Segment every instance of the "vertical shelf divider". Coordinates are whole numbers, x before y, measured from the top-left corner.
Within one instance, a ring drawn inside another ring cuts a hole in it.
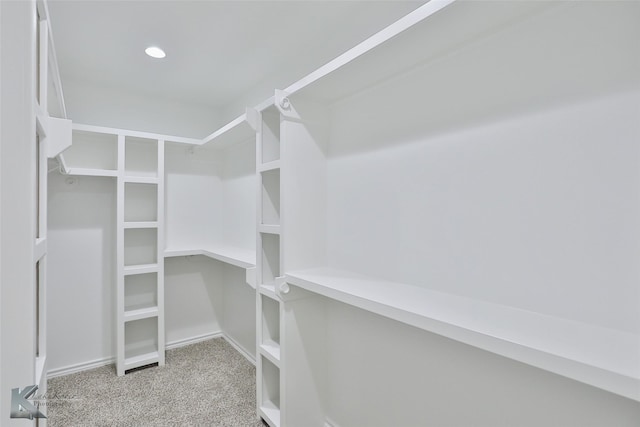
[[[116,194],[117,202],[116,225],[116,231],[117,235],[116,239],[117,299],[117,312],[116,316],[117,320],[117,348],[116,367],[118,377],[124,375],[125,367],[125,347],[124,294],[125,279],[124,270],[124,221],[125,159],[125,139],[123,135],[118,135],[117,162],[117,189]]]
[[[127,370],[156,363],[161,366],[165,364],[164,284],[164,142],[162,138],[148,144],[155,144],[157,152],[157,178],[150,179],[141,184],[138,176],[130,176],[126,167],[126,137],[120,133],[118,137],[117,198],[117,333],[117,376],[123,376]],[[126,286],[126,276],[134,274],[145,274],[155,273],[156,310],[151,315],[139,316],[138,313],[127,312],[125,304]],[[132,185],[151,185],[156,193],[155,206],[149,211],[154,213],[156,218],[140,218],[140,221],[126,223],[125,216],[127,200],[125,194],[128,182]],[[151,264],[140,265],[139,261],[130,266],[132,252],[127,258],[126,252],[131,243],[126,243],[127,237],[134,240],[143,229],[155,234],[155,247],[152,251],[155,261]],[[139,325],[148,327],[155,317],[155,335],[150,337],[146,330],[137,330],[135,335],[131,329],[131,336],[138,338],[143,337],[144,342],[132,342],[127,336],[128,325],[139,321]],[[128,344],[135,348],[135,354],[127,354]],[[155,223],[152,227],[146,224],[150,221]],[[137,230],[127,233],[127,230]],[[152,344],[148,345],[147,340]]]
[[[282,243],[282,221],[279,215],[281,204],[280,193],[281,183],[279,178],[280,170],[280,112],[272,105],[261,111],[257,126],[256,143],[256,169],[258,173],[256,235],[257,242],[256,271],[257,290],[256,295],[256,353],[257,409],[258,415],[271,427],[281,427],[281,403],[280,399],[283,367],[280,358],[280,321],[282,314],[282,307],[274,289],[283,274]],[[279,230],[278,234],[271,234],[272,229]]]

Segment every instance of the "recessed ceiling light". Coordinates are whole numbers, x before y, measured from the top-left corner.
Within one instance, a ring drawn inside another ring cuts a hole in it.
[[[164,51],[160,48],[155,46],[152,46],[145,49],[145,53],[149,56],[151,57],[160,59],[165,57],[166,55]]]

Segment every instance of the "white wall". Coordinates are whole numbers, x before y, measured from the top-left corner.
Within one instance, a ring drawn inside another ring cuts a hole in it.
[[[226,335],[247,354],[255,359],[256,347],[256,294],[255,289],[251,288],[246,282],[245,277],[245,269],[240,268],[222,263],[218,263],[223,267],[224,300],[222,309],[223,317],[223,330]]]
[[[166,232],[165,238],[167,248],[183,248],[187,249],[201,247],[212,241],[216,235],[221,234],[223,213],[220,204],[222,193],[222,186],[220,174],[220,160],[216,153],[199,147],[189,147],[182,144],[167,144],[165,151],[165,210]]]
[[[125,129],[158,133],[177,136],[201,138],[213,132],[222,124],[219,111],[208,106],[191,104],[123,91],[116,88],[102,87],[76,80],[65,80],[63,87],[68,116],[73,122]]]
[[[1,208],[0,239],[0,305],[0,425],[5,426],[22,426],[35,424],[24,420],[10,420],[9,415],[12,388],[21,388],[34,384],[35,342],[35,301],[34,286],[35,282],[34,253],[35,231],[34,223],[35,213],[35,123],[34,110],[35,90],[34,83],[36,18],[35,1],[18,2],[0,2],[0,85],[2,89],[0,104],[0,184],[0,204]]]
[[[638,333],[640,322],[640,290],[637,285],[640,275],[636,260],[640,257],[640,172],[638,168],[640,127],[636,119],[640,112],[640,91],[595,98],[555,108],[431,136],[420,136],[353,156],[340,153],[349,142],[342,136],[332,147],[335,157],[329,161],[329,263],[338,268],[352,270],[399,282],[413,284],[608,327]],[[345,135],[360,137],[341,117],[335,124]],[[366,126],[368,133],[376,116]]]
[[[165,262],[165,316],[166,340],[169,345],[178,342],[221,332],[223,317],[223,302],[224,290],[222,277],[223,273],[223,267],[207,258],[200,256],[188,256],[190,257],[167,258]]]
[[[67,177],[54,172],[49,174],[48,225],[49,229],[48,248],[49,259],[48,268],[49,287],[48,298],[48,345],[49,370],[106,359],[115,355],[116,252],[116,183],[114,178],[81,177]]]
[[[256,242],[255,234],[256,210],[256,192],[257,185],[255,152],[256,154],[255,137],[247,141],[230,147],[221,152],[221,164],[222,196],[219,208],[221,212],[223,225],[220,235],[221,240],[228,245],[254,250]]]

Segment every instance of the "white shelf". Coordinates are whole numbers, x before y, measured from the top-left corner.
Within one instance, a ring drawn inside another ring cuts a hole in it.
[[[117,170],[96,169],[82,168],[77,168],[73,167],[68,169],[67,174],[74,176],[82,176],[105,177],[117,177]]]
[[[141,176],[125,176],[123,180],[127,183],[153,184],[158,184],[159,181],[157,177]]]
[[[289,272],[285,277],[288,283],[318,294],[452,339],[595,386],[632,399],[640,401],[640,337],[633,334],[510,307],[439,292],[405,284],[382,281],[349,272],[321,268]]]
[[[124,321],[127,322],[149,318],[153,317],[157,317],[159,313],[158,306],[152,307],[147,307],[135,309],[131,309],[124,312]]]
[[[156,351],[147,353],[131,357],[125,359],[124,366],[124,371],[131,369],[155,363],[159,363],[159,353]]]
[[[267,234],[272,234],[279,235],[280,233],[280,226],[278,225],[270,225],[263,224],[259,225],[259,232]]]
[[[201,255],[242,268],[251,268],[255,267],[255,251],[231,246],[215,246],[217,247],[197,248],[198,249],[190,248],[171,248],[165,249],[164,254],[165,258],[196,255]]]
[[[259,167],[259,172],[265,172],[273,170],[280,169],[281,164],[280,160],[275,160],[265,163],[261,164]]]
[[[298,92],[310,97],[331,102],[347,97],[424,63],[441,59],[443,52],[457,51],[500,28],[524,18],[535,12],[554,5],[550,2],[476,2],[445,0],[428,2],[351,49],[284,89],[286,93],[293,94]],[[420,49],[408,49],[407,46],[420,46]]]
[[[139,274],[154,273],[158,272],[158,264],[146,264],[144,265],[140,265],[124,266],[124,276],[131,275]]]
[[[275,366],[280,367],[280,348],[279,344],[271,340],[267,340],[260,345],[261,354],[271,361]]]
[[[267,401],[260,405],[261,415],[267,423],[272,427],[280,427],[280,415],[279,402],[273,403],[275,402]]]
[[[152,228],[157,228],[158,226],[158,222],[156,221],[131,221],[129,222],[125,222],[124,224],[124,228],[127,229],[131,229]]]
[[[280,301],[278,297],[277,296],[275,289],[275,285],[274,281],[269,283],[265,284],[259,286],[258,289],[261,294],[271,298],[277,301]]]
[[[210,135],[204,138],[201,143],[218,148],[226,148],[236,143],[239,143],[255,137],[256,114],[255,110],[248,110],[246,113],[238,117]]]

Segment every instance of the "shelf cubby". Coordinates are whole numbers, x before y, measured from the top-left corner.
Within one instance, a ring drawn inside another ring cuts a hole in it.
[[[280,113],[274,108],[270,108],[262,111],[262,148],[261,146],[262,156],[261,163],[264,164],[272,162],[280,159]]]
[[[124,266],[133,266],[157,264],[157,229],[124,229]]]
[[[117,154],[118,146],[117,135],[113,134],[73,130],[72,135],[72,146],[64,151],[64,156],[67,166],[72,170],[99,171],[116,171],[118,166],[117,161],[118,156]]]
[[[265,225],[280,225],[280,169],[274,169],[265,172],[261,172],[262,186],[261,196],[262,214],[261,223]]]
[[[125,200],[124,213],[124,222],[153,222],[157,221],[157,216],[158,212],[157,203],[158,192],[157,185],[151,184],[125,183],[125,187],[124,196]]]
[[[262,246],[261,250],[262,264],[262,272],[261,283],[266,284],[272,282],[281,275],[280,266],[280,236],[273,234],[265,234],[261,233],[261,238]]]
[[[124,346],[125,358],[125,369],[130,369],[158,362],[158,341],[157,318],[146,318],[139,320],[125,323],[125,342]]]
[[[126,136],[125,141],[125,175],[129,177],[158,177],[158,145],[156,140]]]
[[[274,363],[279,364],[280,358],[280,303],[268,296],[261,295],[262,313],[262,322],[261,341],[260,345],[261,349],[270,360]]]
[[[279,368],[266,358],[261,355],[262,375],[261,401],[259,402],[259,406],[265,419],[269,425],[276,427],[280,425],[280,372]]]
[[[125,283],[124,302],[125,312],[129,312],[142,309],[157,307],[157,273],[146,273],[148,274],[133,275],[125,277]]]

